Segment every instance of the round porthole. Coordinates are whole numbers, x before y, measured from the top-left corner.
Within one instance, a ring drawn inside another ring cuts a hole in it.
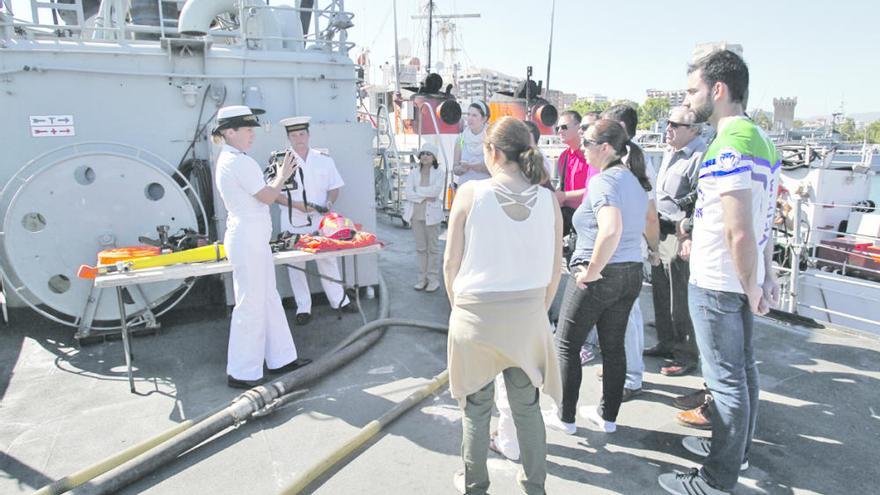
[[[30,232],[39,232],[45,228],[46,224],[46,219],[39,213],[34,212],[25,214],[22,220],[22,224],[25,229]]]
[[[146,187],[145,192],[147,199],[154,201],[158,201],[162,199],[165,194],[165,189],[161,184],[153,182],[155,183],[151,183]]]
[[[74,173],[74,177],[77,182],[82,185],[87,185],[92,184],[95,180],[96,175],[94,171],[91,167],[83,165],[77,168]]]
[[[48,286],[51,291],[57,294],[62,294],[66,292],[70,289],[71,283],[69,278],[64,275],[59,274],[51,277],[48,282]]]

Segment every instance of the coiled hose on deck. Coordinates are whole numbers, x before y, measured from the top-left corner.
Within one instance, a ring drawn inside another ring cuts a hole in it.
[[[60,494],[72,490],[78,494],[100,494],[115,493],[230,428],[251,419],[264,416],[286,403],[299,397],[293,392],[346,365],[364,353],[382,337],[388,327],[401,327],[420,328],[443,332],[447,330],[447,325],[412,320],[388,318],[389,302],[387,287],[380,274],[379,281],[379,318],[359,328],[322,357],[310,365],[278,378],[274,381],[251,389],[236,398],[228,405],[181,424],[139,444],[40,489],[35,494]],[[386,412],[384,425],[390,421]],[[392,417],[400,416],[401,410]],[[332,466],[325,463],[324,469]]]

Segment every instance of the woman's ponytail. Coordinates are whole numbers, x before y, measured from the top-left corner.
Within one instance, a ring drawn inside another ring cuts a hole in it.
[[[631,172],[634,174],[645,191],[651,191],[652,187],[646,173],[646,164],[644,154],[640,147],[630,140],[628,140],[624,145],[627,155],[627,165]]]
[[[531,184],[543,184],[547,179],[547,173],[544,164],[544,157],[536,147],[531,146],[524,151],[520,153],[517,161],[522,172]]]

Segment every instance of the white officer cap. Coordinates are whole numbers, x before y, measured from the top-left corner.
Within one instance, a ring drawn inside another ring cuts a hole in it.
[[[289,117],[281,120],[280,124],[285,127],[287,133],[300,130],[308,130],[311,117],[305,116],[299,116],[295,117]]]
[[[220,130],[231,128],[248,127],[257,127],[261,125],[258,119],[249,107],[242,105],[233,105],[220,108],[217,114],[217,124],[214,128],[211,134],[218,134]]]

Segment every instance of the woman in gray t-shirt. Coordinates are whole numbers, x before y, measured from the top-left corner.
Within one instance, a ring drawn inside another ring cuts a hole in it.
[[[550,424],[567,432],[574,430],[575,416],[582,374],[579,352],[590,329],[596,325],[603,354],[603,396],[598,406],[584,406],[580,412],[597,430],[608,432],[615,431],[626,375],[624,340],[628,316],[641,288],[642,274],[642,258],[641,243],[647,217],[648,199],[645,191],[652,189],[644,171],[644,156],[640,149],[630,141],[625,131],[617,122],[603,119],[592,126],[585,133],[583,142],[587,161],[602,171],[591,180],[586,198],[573,215],[573,223],[579,238],[571,260],[571,276],[563,299],[556,335],[556,341],[562,375],[563,399],[559,425]],[[628,154],[628,168],[620,159]]]

